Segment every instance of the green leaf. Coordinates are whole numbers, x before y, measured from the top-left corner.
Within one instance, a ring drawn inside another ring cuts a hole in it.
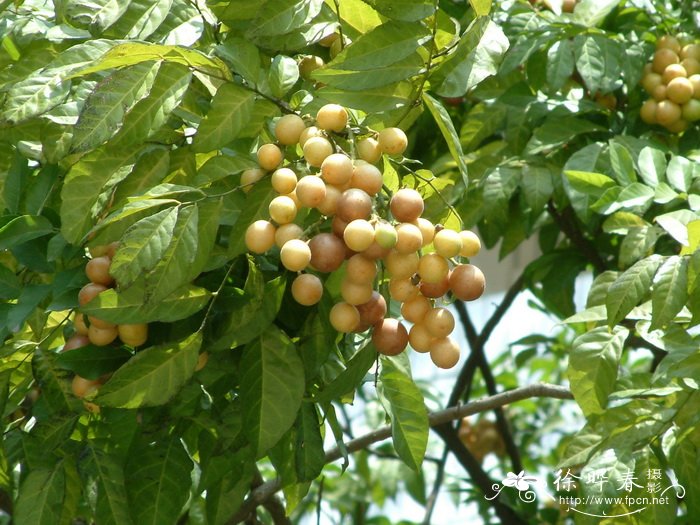
[[[251,24],[247,35],[256,38],[287,34],[297,29],[314,18],[320,11],[323,4],[323,0],[270,0],[265,4],[265,8],[260,12],[257,18]]]
[[[198,170],[195,178],[193,182],[194,186],[204,186],[216,181],[226,178],[241,172],[247,169],[259,167],[257,162],[248,157],[225,155],[218,155],[208,159]]]
[[[424,62],[420,55],[416,52],[390,65],[374,70],[352,71],[334,67],[332,63],[312,72],[312,78],[323,84],[352,91],[357,91],[384,86],[418,75],[424,66]]]
[[[101,33],[117,21],[128,9],[129,3],[116,0],[89,0],[85,2],[67,2],[65,8],[65,17],[74,25],[78,27],[88,27],[92,30]]]
[[[208,463],[208,469],[203,469],[202,480],[206,476],[210,481],[203,485],[207,492],[206,507],[207,523],[214,525],[225,525],[239,509],[244,500],[245,495],[249,492],[254,473],[253,463],[250,456],[251,452],[247,446],[232,455],[228,453],[222,457],[218,457]],[[214,477],[209,476],[209,473],[216,469],[224,471]]]
[[[40,468],[31,470],[22,483],[19,490],[19,495],[13,515],[13,523],[20,525],[64,525],[69,524],[77,511],[77,500],[72,493],[74,490],[72,474],[74,473],[74,466],[69,472],[68,460],[61,460],[53,468]]]
[[[596,27],[613,9],[619,5],[619,0],[581,0],[575,7],[573,19],[575,23],[590,27]]]
[[[144,406],[157,406],[167,403],[180,389],[192,375],[198,360],[202,337],[199,331],[181,341],[152,347],[140,351],[123,366],[101,387],[95,400],[99,405],[123,408],[136,408]]]
[[[323,438],[321,434],[321,428],[315,406],[311,403],[302,403],[296,423],[296,439],[295,460],[296,473],[300,481],[312,481],[318,477],[321,473],[325,464],[325,455],[323,445]]]
[[[628,313],[646,297],[650,291],[653,277],[662,261],[662,257],[654,255],[636,263],[618,277],[608,290],[606,304],[608,325],[612,327],[624,319]]]
[[[655,187],[661,182],[665,180],[665,174],[667,166],[666,157],[663,151],[647,146],[640,151],[637,161],[640,176],[645,183],[651,187]]]
[[[682,245],[687,246],[689,243],[687,225],[692,222],[700,218],[697,214],[689,210],[683,209],[656,216],[654,220],[673,238]]]
[[[90,94],[84,105],[73,131],[72,150],[80,152],[89,150],[111,138],[121,127],[126,113],[140,100],[148,94],[154,82],[158,69],[157,64],[150,62],[144,62],[133,66],[118,70],[99,83],[95,89]]]
[[[671,256],[666,259],[658,270],[653,282],[652,301],[652,313],[651,330],[666,327],[682,309],[688,298],[687,286],[688,270],[688,258],[684,256]]]
[[[5,97],[5,103],[0,108],[0,122],[4,121],[11,125],[14,125],[46,112],[64,101],[69,94],[71,85],[70,81],[66,81],[54,70],[49,70],[33,75],[17,83],[8,90]]]
[[[700,481],[697,476],[697,472],[700,467],[700,446],[696,445],[696,440],[691,438],[694,436],[687,436],[676,444],[671,451],[669,459],[672,467],[678,478],[679,483],[686,489],[686,496],[684,500],[686,505],[689,519],[694,521],[700,519]]]
[[[217,91],[207,116],[201,122],[193,142],[193,148],[195,152],[205,152],[219,148],[235,139],[250,117],[255,99],[254,93],[234,84],[228,83],[222,85]]]
[[[521,183],[526,202],[535,214],[541,213],[554,190],[552,174],[549,168],[544,166],[538,166],[531,164],[527,164],[523,167]]]
[[[182,3],[173,5],[173,0],[131,0],[126,11],[109,29],[108,34],[112,34],[122,36],[126,39],[144,40],[153,34],[167,18],[170,11],[176,12],[183,11]]]
[[[459,169],[465,189],[469,187],[468,170],[461,144],[450,115],[441,103],[424,91],[423,96],[424,102],[428,108],[442,133],[451,154]]]
[[[619,44],[606,36],[598,35],[578,35],[574,40],[576,63],[577,69],[589,91],[593,93],[608,93],[620,87],[622,83],[621,75],[622,69],[620,58],[623,52]]]
[[[654,195],[654,190],[644,184],[635,182],[624,187],[618,196],[614,204],[607,207],[603,212],[607,214],[614,212],[621,208],[631,208],[644,207],[652,202]]]
[[[477,16],[485,16],[490,13],[492,4],[492,0],[470,0],[470,4],[474,10]]]
[[[0,251],[13,248],[18,245],[33,239],[41,237],[55,232],[55,229],[49,220],[43,216],[33,215],[22,215],[18,217],[0,217]]]
[[[630,228],[629,232],[623,240],[620,246],[619,259],[619,263],[621,267],[627,267],[642,258],[650,254],[659,236],[660,231],[658,228],[650,226],[643,226],[641,227]]]
[[[635,183],[637,179],[633,160],[630,151],[627,146],[615,140],[609,140],[609,151],[612,168],[618,182],[623,186]]]
[[[95,474],[96,487],[95,518],[98,523],[106,525],[129,525],[133,523],[128,502],[124,472],[118,459],[93,446],[87,446],[88,460]],[[137,484],[139,481],[130,479],[130,483],[135,481]]]
[[[478,17],[460,38],[459,43],[456,49],[430,76],[431,84],[437,94],[446,97],[459,97],[463,95],[488,77],[496,74],[501,61],[509,46],[509,42],[501,28],[487,17]]]
[[[147,302],[145,292],[142,288],[134,286],[122,291],[111,289],[104,291],[86,305],[81,308],[82,312],[116,324],[124,324],[145,323],[157,321],[166,322],[174,322],[188,317],[201,310],[207,303],[211,296],[209,290],[191,285],[186,285],[173,292],[166,297],[154,302]]]
[[[271,186],[270,181],[266,179],[257,182],[252,189],[247,195],[244,209],[241,212],[233,226],[229,238],[228,256],[232,258],[247,251],[245,244],[245,233],[250,224],[259,219],[265,219],[269,217],[268,207],[271,201],[277,194]]]
[[[294,343],[279,329],[271,328],[245,347],[241,362],[241,385],[240,394],[243,405],[243,417],[245,431],[256,452],[256,457],[262,457],[287,431],[295,421],[303,398],[305,385],[303,364],[297,353]]]
[[[680,192],[687,192],[692,181],[694,163],[683,157],[677,156],[672,156],[667,168],[666,175],[668,181],[673,188]]]
[[[405,106],[411,101],[412,93],[412,83],[403,81],[401,82],[380,87],[368,89],[361,91],[348,91],[330,86],[323,87],[316,92],[319,98],[341,104],[349,108],[361,110],[370,113],[387,111],[399,108]]]
[[[621,211],[613,214],[606,219],[603,224],[603,231],[608,233],[627,234],[630,229],[649,226],[645,220],[636,214],[628,212]]]
[[[215,48],[215,52],[221,57],[232,65],[232,70],[241,76],[248,82],[254,86],[258,84],[260,78],[261,66],[261,60],[260,53],[257,47],[246,39],[239,37],[233,36],[228,38],[222,43]]]
[[[590,133],[603,130],[602,128],[594,123],[571,116],[548,118],[543,125],[537,128],[526,146],[526,154],[533,155],[555,149],[582,134]]]
[[[273,96],[277,98],[283,98],[299,79],[299,69],[296,61],[289,57],[278,55],[272,61],[268,74],[268,83]]]
[[[397,453],[407,466],[416,471],[420,469],[426,451],[429,429],[428,414],[421,391],[409,377],[388,358],[382,358],[379,389],[379,394],[391,420],[392,436],[395,448]]]
[[[337,377],[314,396],[314,401],[322,405],[326,405],[333,401],[341,398],[350,392],[358,388],[365,376],[377,359],[377,353],[375,348],[371,345],[365,345],[363,348],[353,355],[351,359],[347,362],[346,367]]]
[[[130,227],[120,241],[120,245],[110,265],[110,273],[122,287],[128,287],[144,272],[152,270],[161,259],[173,238],[173,233],[178,216],[178,207],[174,206],[160,211],[150,216],[140,220]]]
[[[547,82],[552,90],[558,91],[564,86],[574,72],[575,65],[574,58],[573,41],[566,39],[555,42],[549,49],[547,53]]]
[[[433,0],[364,0],[380,13],[392,19],[406,21],[416,21],[424,19],[432,15],[435,11],[435,4]],[[478,0],[477,3],[481,6],[481,10],[488,9],[484,4],[491,3],[484,0]]]
[[[692,255],[700,246],[700,219],[698,220],[692,221],[687,224],[688,236],[688,245],[682,247],[680,254],[683,255]],[[0,275],[2,269],[0,266]]]
[[[187,501],[190,491],[193,463],[178,437],[173,436],[167,442],[144,445],[131,452],[125,471],[125,478],[129,480],[127,492],[134,522],[140,525],[158,525],[168,523],[176,523],[183,507]]]
[[[114,185],[125,178],[131,170],[134,163],[133,152],[129,152],[108,148],[96,150],[85,155],[71,168],[66,177],[61,192],[61,232],[68,241],[74,244],[78,244],[86,233],[90,230],[96,218],[108,203],[109,191]]]
[[[623,344],[629,332],[624,327],[616,326],[611,333],[604,327],[598,327],[576,338],[572,345],[567,374],[574,397],[586,416],[603,412],[607,405],[608,396],[614,391]]]
[[[88,345],[73,350],[61,352],[56,359],[56,366],[71,371],[84,378],[95,380],[106,374],[114,371],[129,360],[132,354],[128,351],[122,348],[108,347],[99,347],[92,345]]]
[[[54,353],[37,349],[32,356],[32,364],[33,374],[42,390],[42,398],[50,410],[55,413],[67,413],[77,411],[81,405],[80,401],[72,394],[71,387],[71,373],[58,367],[56,361],[57,356]]]
[[[166,123],[172,112],[181,102],[190,84],[192,74],[186,66],[176,63],[165,62],[161,64],[149,94],[132,107],[124,119],[123,126],[113,140],[116,147],[127,147],[145,140],[155,133]]]

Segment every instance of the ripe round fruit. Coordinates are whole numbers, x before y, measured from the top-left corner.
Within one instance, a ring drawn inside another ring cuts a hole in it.
[[[389,293],[392,298],[399,302],[406,302],[413,298],[418,296],[419,292],[418,287],[413,283],[411,278],[398,279],[394,278],[389,281]]]
[[[418,271],[419,257],[417,253],[402,254],[394,250],[385,257],[385,266],[392,278],[400,279],[412,277]]]
[[[443,337],[445,338],[434,339],[431,346],[430,353],[431,359],[436,366],[442,369],[449,369],[454,367],[458,363],[460,356],[460,351],[459,347],[455,341],[448,337]]]
[[[111,343],[116,339],[118,334],[118,330],[116,326],[109,328],[104,329],[100,328],[94,325],[90,325],[88,332],[88,336],[91,343],[97,346],[103,346],[107,345]]]
[[[308,164],[314,167],[320,167],[325,159],[333,153],[333,146],[327,139],[317,136],[312,136],[305,141],[303,145],[303,154]]]
[[[663,74],[665,69],[672,64],[678,64],[680,60],[677,54],[671,50],[664,48],[656,51],[652,62],[652,67],[653,71],[659,74]]]
[[[346,227],[343,233],[343,238],[347,246],[352,250],[358,252],[364,251],[371,246],[374,241],[375,232],[373,226],[367,221],[363,219],[357,219],[350,222]]]
[[[315,269],[321,272],[328,273],[336,270],[341,266],[345,259],[345,246],[342,240],[331,233],[319,233],[312,238],[308,244],[311,254],[310,265]]]
[[[79,305],[83,306],[88,303],[100,293],[108,289],[104,285],[93,283],[88,283],[79,291],[78,298]]]
[[[418,323],[423,320],[428,312],[432,310],[432,305],[429,299],[421,295],[418,296],[403,303],[401,307],[401,315],[407,320],[413,323]]]
[[[643,87],[647,93],[652,94],[657,87],[663,84],[662,77],[660,74],[654,73],[652,72],[643,77],[642,82]]]
[[[666,100],[667,96],[666,93],[667,89],[665,85],[661,85],[657,86],[651,94],[654,100],[659,101]]]
[[[696,75],[692,75],[688,78],[693,86],[694,94],[694,98],[698,99],[699,97],[700,99],[700,74],[694,74]]]
[[[372,283],[376,276],[377,271],[376,262],[373,260],[368,258],[361,254],[355,254],[348,259],[345,278],[346,279],[359,284],[368,283]]]
[[[562,6],[561,8],[563,13],[573,13],[576,5],[577,4],[577,0],[562,0]]]
[[[291,197],[287,196],[277,196],[270,202],[268,210],[271,217],[277,224],[286,224],[292,222],[295,218],[297,214],[297,205]]]
[[[694,122],[700,120],[700,100],[692,99],[682,106],[682,115],[683,119],[690,122]]]
[[[115,281],[109,273],[109,269],[111,264],[111,259],[105,255],[100,257],[96,257],[92,259],[86,264],[85,271],[86,275],[93,283],[100,284],[107,286],[111,285]]]
[[[447,308],[437,307],[438,308],[433,308],[426,313],[423,319],[423,322],[432,335],[438,338],[446,337],[454,331],[455,323],[455,318]]]
[[[656,119],[658,123],[664,126],[671,126],[681,119],[682,112],[679,105],[669,100],[663,100],[657,104]]]
[[[662,75],[662,80],[664,84],[668,84],[672,79],[677,78],[683,78],[688,76],[686,71],[684,67],[679,64],[670,64],[664,71]]]
[[[318,69],[324,65],[323,59],[317,56],[312,55],[308,55],[301,59],[298,66],[299,68],[299,72],[301,77],[308,80],[311,74],[314,70]]]
[[[678,54],[681,50],[681,46],[679,40],[675,37],[671,35],[664,35],[657,40],[656,47],[658,49],[669,49]]]
[[[88,327],[85,321],[85,315],[79,312],[75,314],[74,324],[74,328],[77,334],[84,335],[88,335]]]
[[[143,323],[139,324],[122,324],[118,326],[118,334],[120,339],[123,343],[133,347],[137,347],[143,345],[146,341],[148,337],[148,324]]]
[[[340,37],[339,33],[335,32],[330,34],[323,37],[318,43],[323,47],[329,47]]]
[[[460,256],[467,257],[472,257],[478,254],[481,248],[481,243],[479,238],[476,234],[469,230],[464,230],[459,232],[460,238],[462,242],[462,248],[459,253]]]
[[[383,259],[387,256],[391,249],[384,248],[378,244],[375,239],[371,246],[361,253],[366,257],[375,260],[379,259]]]
[[[313,137],[319,137],[324,138],[323,132],[315,126],[311,126],[304,129],[301,134],[299,140],[299,145],[303,147],[308,140]]]
[[[423,239],[422,245],[426,246],[432,243],[434,238],[435,232],[435,227],[432,222],[424,218],[420,217],[413,223],[420,229]]]
[[[343,39],[339,38],[335,40],[334,40],[329,49],[329,54],[331,58],[332,59],[333,59],[342,51],[343,47]]]
[[[307,243],[298,239],[292,239],[283,245],[280,251],[280,259],[284,267],[291,271],[302,271],[309,265],[311,258],[311,251]]]
[[[418,272],[422,281],[430,283],[440,283],[449,275],[449,264],[445,258],[435,253],[431,253],[422,256],[419,261]]]
[[[298,143],[301,133],[305,130],[306,126],[302,118],[295,114],[289,114],[283,116],[277,121],[274,132],[277,139],[282,145],[290,145]]]
[[[114,323],[109,322],[93,316],[88,316],[88,321],[90,326],[94,325],[98,328],[103,329],[107,329],[116,327],[117,325]]]
[[[331,227],[333,234],[343,239],[345,229],[349,223],[343,220],[336,214],[331,221]]]
[[[678,77],[672,79],[668,84],[666,93],[669,100],[681,105],[684,104],[693,97],[693,84],[686,78],[682,77]]]
[[[390,318],[386,318],[374,325],[372,336],[372,341],[378,352],[385,355],[394,356],[399,354],[404,351],[408,343],[408,333],[403,324],[396,319]]]
[[[377,195],[382,188],[383,184],[383,176],[381,171],[375,166],[371,164],[362,162],[361,164],[356,163],[350,181],[350,186],[365,191],[368,195],[373,196]]]
[[[360,324],[360,315],[356,307],[344,302],[340,302],[333,306],[329,314],[329,320],[334,329],[342,333],[349,333],[354,331]]]
[[[241,174],[240,185],[242,190],[246,193],[250,191],[255,183],[261,179],[266,174],[265,170],[256,168],[246,170]]]
[[[328,184],[326,187],[326,193],[324,199],[316,208],[324,215],[328,217],[335,215],[337,210],[338,202],[342,194],[342,192],[335,186]]]
[[[339,132],[344,130],[348,122],[348,114],[345,108],[337,104],[327,104],[320,108],[316,116],[316,123],[319,128],[329,131]]]
[[[360,324],[355,331],[362,332],[383,319],[387,312],[387,305],[383,296],[378,291],[372,291],[370,300],[356,307],[360,315]]]
[[[374,225],[375,233],[375,241],[383,248],[390,249],[396,246],[398,239],[397,230],[392,225],[385,221],[379,221]]]
[[[71,388],[74,395],[79,398],[83,398],[97,391],[100,385],[100,381],[87,379],[76,375],[72,381]]]
[[[689,127],[689,123],[683,119],[679,119],[673,123],[666,126],[669,131],[673,133],[680,133],[684,131]]]
[[[372,201],[370,196],[362,190],[355,188],[351,188],[344,191],[338,201],[336,214],[342,219],[348,222],[357,219],[364,219],[368,218],[372,210]]]
[[[700,73],[700,61],[694,58],[687,58],[682,60],[680,64],[686,71],[688,76]]]
[[[262,254],[272,248],[275,242],[276,229],[274,225],[268,221],[264,220],[257,220],[248,226],[245,235],[245,245],[250,252]]]
[[[379,132],[377,139],[378,144],[381,151],[390,155],[398,155],[403,154],[406,149],[408,144],[408,140],[404,132],[399,128],[394,127],[392,128],[386,128]]]
[[[303,274],[296,277],[292,283],[291,292],[294,299],[300,304],[306,306],[310,306],[316,304],[320,301],[323,294],[323,285],[321,281],[317,276],[310,274]]]
[[[259,165],[264,169],[268,171],[271,171],[277,168],[283,159],[283,154],[280,148],[274,144],[264,144],[257,150],[257,157]]]
[[[274,243],[280,248],[288,241],[294,239],[300,239],[303,233],[303,229],[296,224],[292,223],[288,223],[280,226],[276,229],[274,236]]]
[[[449,279],[450,278],[446,278],[445,280],[439,283],[434,283],[420,282],[419,289],[422,295],[426,297],[437,299],[445,295],[450,288]]]
[[[470,301],[477,299],[483,294],[485,286],[485,278],[482,271],[476,266],[469,264],[463,264],[455,267],[451,272],[449,278],[449,286],[453,293],[459,300]]]
[[[289,194],[296,188],[297,182],[297,177],[293,170],[286,168],[281,168],[274,171],[271,177],[271,183],[274,190],[283,195]]]
[[[683,59],[693,58],[700,61],[700,45],[696,44],[686,44],[682,49],[680,53],[680,58]]]
[[[445,228],[436,233],[433,242],[436,253],[446,258],[450,258],[459,254],[462,248],[462,241],[459,233],[451,229]]]
[[[86,346],[91,343],[89,339],[86,335],[80,334],[75,334],[66,341],[64,345],[62,350],[63,352],[75,349]]]
[[[426,353],[430,351],[434,338],[423,323],[418,323],[413,325],[409,331],[409,344],[414,350],[420,353]]]
[[[310,208],[314,208],[323,202],[326,194],[326,188],[325,184],[321,178],[315,175],[308,175],[299,179],[295,190],[297,197],[302,205]]]
[[[351,159],[345,155],[340,153],[336,153],[328,156],[321,164],[321,175],[323,179],[330,184],[343,185],[350,181],[353,174],[353,165]]]
[[[116,253],[119,248],[120,244],[117,240],[107,245],[105,255],[106,255],[111,259],[113,259]]]
[[[397,191],[392,197],[390,203],[390,211],[397,221],[404,222],[412,222],[418,219],[424,210],[424,203],[422,197],[418,191],[408,188],[404,188]]]
[[[356,148],[359,158],[371,164],[375,164],[382,157],[382,151],[377,140],[373,138],[369,137],[364,139],[359,140],[356,145]]]
[[[396,227],[397,237],[395,248],[399,253],[409,253],[418,251],[423,246],[423,239],[419,228],[413,224],[409,223],[401,223]]]

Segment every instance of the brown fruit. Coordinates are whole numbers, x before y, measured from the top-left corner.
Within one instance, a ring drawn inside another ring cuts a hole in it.
[[[396,319],[390,318],[386,318],[374,325],[372,336],[372,342],[379,353],[390,356],[394,356],[399,354],[404,351],[408,343],[408,333],[403,324]]]
[[[119,248],[120,244],[117,240],[107,245],[105,255],[109,257],[111,259],[113,259],[116,253]]]
[[[345,259],[345,246],[342,240],[331,233],[319,233],[310,240],[308,245],[311,251],[310,266],[321,272],[328,273],[336,270],[341,266]]]
[[[421,194],[414,189],[404,188],[397,191],[392,197],[390,203],[391,212],[397,221],[404,222],[412,222],[417,220],[424,211],[424,203]]]
[[[350,222],[356,219],[368,219],[372,210],[372,202],[371,197],[361,189],[353,188],[344,191],[338,200],[336,213],[339,217],[347,222]]]
[[[470,301],[477,299],[483,294],[485,286],[485,278],[483,272],[476,266],[469,264],[457,265],[450,273],[449,280],[449,286],[453,293],[459,300]]]
[[[460,351],[459,347],[455,341],[448,337],[433,339],[430,351],[431,360],[438,368],[447,369],[453,368],[458,363],[460,356]]]
[[[72,391],[75,396],[79,398],[83,398],[96,392],[100,385],[100,381],[87,379],[76,375],[73,379],[71,386]]]
[[[419,286],[420,291],[422,295],[426,297],[433,298],[439,298],[445,295],[450,288],[449,281],[447,277],[445,280],[439,283],[431,283],[421,282]]]
[[[298,303],[305,306],[310,306],[316,304],[320,301],[323,294],[323,285],[321,281],[317,276],[310,274],[303,274],[296,277],[292,283],[291,292],[293,297],[296,301]]]
[[[120,339],[123,343],[133,347],[137,347],[143,345],[146,341],[148,337],[148,324],[143,323],[139,324],[122,324],[118,326],[118,334]]]
[[[66,341],[63,347],[62,352],[68,351],[82,347],[87,346],[90,342],[89,338],[85,335],[79,334],[75,334]]]
[[[338,202],[343,192],[335,186],[328,184],[326,186],[326,193],[324,199],[317,207],[320,213],[328,217],[335,215],[337,211]]]
[[[356,331],[361,332],[366,330],[383,319],[387,312],[387,305],[383,296],[376,291],[373,291],[370,300],[365,303],[358,305],[357,309],[360,315],[360,324]]]
[[[79,291],[78,298],[79,305],[83,306],[87,304],[99,294],[107,290],[107,287],[103,285],[94,283],[88,283]]]
[[[111,259],[105,255],[100,257],[95,257],[86,263],[85,272],[88,278],[94,283],[109,286],[115,281],[109,273],[109,269],[111,264]]]
[[[295,114],[289,114],[281,117],[276,123],[274,132],[277,139],[282,145],[290,145],[298,143],[300,137],[306,126],[302,118]]]
[[[88,336],[91,343],[97,346],[103,346],[107,345],[111,343],[116,339],[118,334],[118,330],[116,326],[111,328],[105,328],[107,329],[99,328],[94,325],[90,325],[88,332]]]

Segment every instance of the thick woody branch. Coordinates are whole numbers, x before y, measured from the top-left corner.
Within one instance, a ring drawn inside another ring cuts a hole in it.
[[[560,399],[573,399],[570,389],[551,384],[539,383],[504,392],[462,405],[453,406],[446,409],[429,414],[429,427],[436,427],[467,416],[497,408],[518,401],[535,397],[544,397]],[[242,522],[257,506],[261,505],[282,488],[280,480],[276,479],[264,483],[253,490],[250,495],[244,502],[239,511],[228,523],[231,525]],[[346,445],[347,452],[352,453],[366,448],[370,445],[391,437],[391,427],[387,425],[350,441]],[[339,448],[335,447],[327,452],[325,456],[325,463],[331,463],[344,456]]]

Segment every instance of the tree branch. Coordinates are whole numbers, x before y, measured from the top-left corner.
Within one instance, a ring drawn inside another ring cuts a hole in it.
[[[501,407],[507,404],[534,397],[546,397],[560,399],[574,399],[568,388],[550,384],[540,383],[504,392],[462,405],[452,406],[446,409],[429,414],[429,427],[436,427],[467,416]],[[264,483],[253,490],[249,496],[244,502],[238,512],[227,524],[232,525],[238,523],[282,488],[280,479],[276,479]],[[391,426],[387,425],[350,441],[346,445],[347,452],[352,453],[365,448],[374,443],[391,437]],[[330,463],[342,458],[343,454],[337,446],[325,453],[325,463]],[[454,430],[450,427],[455,436]]]
[[[598,273],[601,273],[607,269],[607,265],[589,239],[584,236],[576,225],[575,218],[571,213],[570,208],[565,209],[562,213],[558,211],[551,200],[547,204],[547,211],[562,231],[581,252],[595,268]]]

